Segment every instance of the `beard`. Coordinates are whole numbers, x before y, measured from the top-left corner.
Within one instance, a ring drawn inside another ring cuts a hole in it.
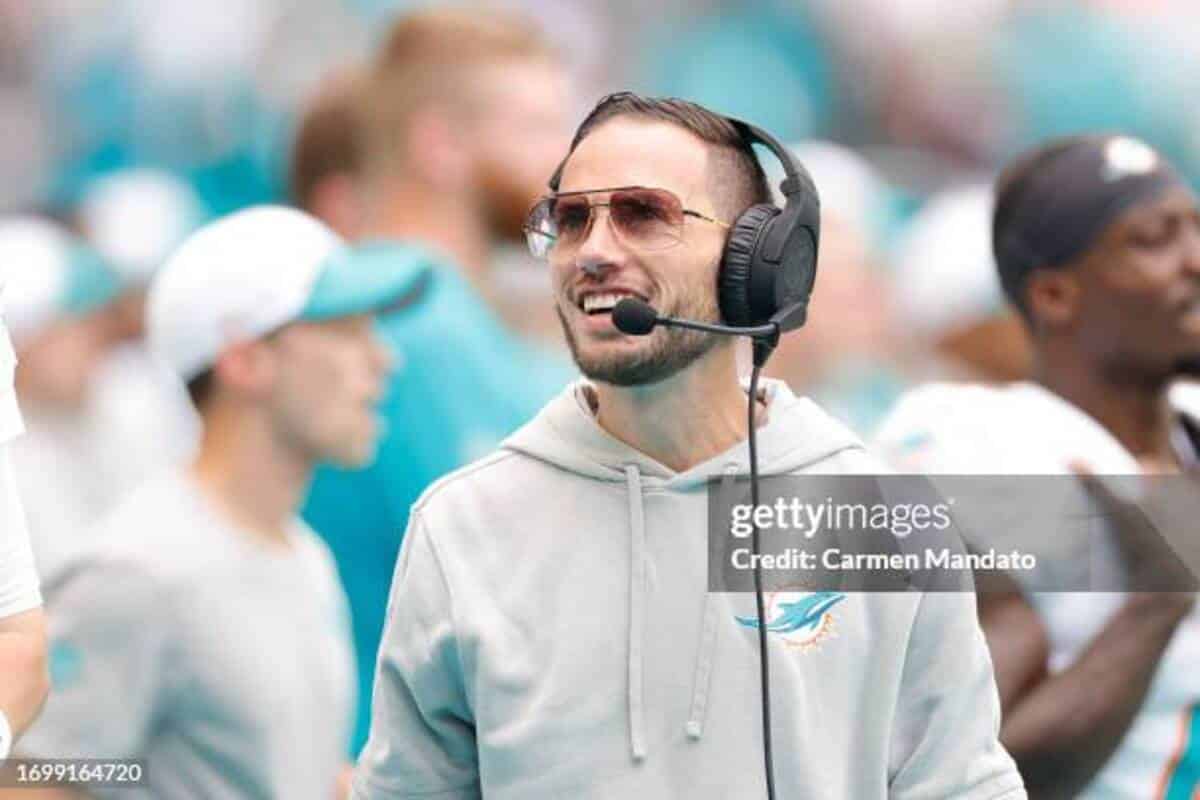
[[[573,359],[583,375],[594,381],[625,387],[653,385],[669,378],[687,368],[709,352],[718,343],[716,335],[679,328],[659,327],[646,337],[646,344],[638,352],[631,354],[603,354],[595,355],[584,353],[560,305],[555,307]],[[668,308],[658,309],[660,315],[714,323],[721,322],[719,310],[711,293],[699,293],[685,298]]]

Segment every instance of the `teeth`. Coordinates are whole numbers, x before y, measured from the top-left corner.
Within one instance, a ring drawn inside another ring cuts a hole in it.
[[[621,292],[623,293],[609,292],[611,293],[597,293],[588,295],[583,298],[582,307],[586,314],[601,311],[610,311],[622,298],[632,296],[630,293]]]

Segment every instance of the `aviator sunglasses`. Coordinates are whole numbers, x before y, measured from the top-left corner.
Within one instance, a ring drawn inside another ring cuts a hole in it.
[[[664,189],[635,186],[558,193],[541,198],[530,211],[524,229],[529,250],[536,258],[569,257],[588,238],[595,215],[594,208],[607,207],[609,224],[614,234],[628,245],[645,250],[665,249],[681,242],[685,218],[689,216],[729,228],[728,224],[693,210],[684,208],[681,200],[673,193]],[[589,196],[607,193],[607,202],[593,202]]]

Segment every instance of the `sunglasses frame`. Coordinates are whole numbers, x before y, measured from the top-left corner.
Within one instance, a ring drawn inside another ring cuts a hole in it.
[[[610,195],[609,202],[589,202],[588,232],[595,219],[591,209],[598,207],[611,207],[611,193],[630,191],[648,191],[667,194],[677,201],[682,215],[691,217],[715,224],[727,229],[731,227],[730,224],[683,206],[682,199],[672,191],[662,188],[637,185],[615,187],[580,190],[565,192],[557,192],[540,197],[531,207],[525,223],[522,228],[527,238],[531,235],[540,236],[551,240],[551,247],[558,237],[534,228],[530,222],[535,210],[544,203],[562,198],[604,193]],[[542,257],[534,252],[535,257],[544,259],[549,257],[549,249]],[[610,211],[608,224],[612,224]]]

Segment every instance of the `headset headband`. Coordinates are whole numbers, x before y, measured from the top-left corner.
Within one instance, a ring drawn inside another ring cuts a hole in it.
[[[803,187],[804,178],[801,177],[802,170],[798,167],[790,151],[770,134],[758,127],[736,118],[730,117],[725,117],[738,131],[741,136],[750,144],[760,144],[767,148],[776,158],[784,168],[785,177],[780,186],[781,191],[787,199],[800,191]]]

